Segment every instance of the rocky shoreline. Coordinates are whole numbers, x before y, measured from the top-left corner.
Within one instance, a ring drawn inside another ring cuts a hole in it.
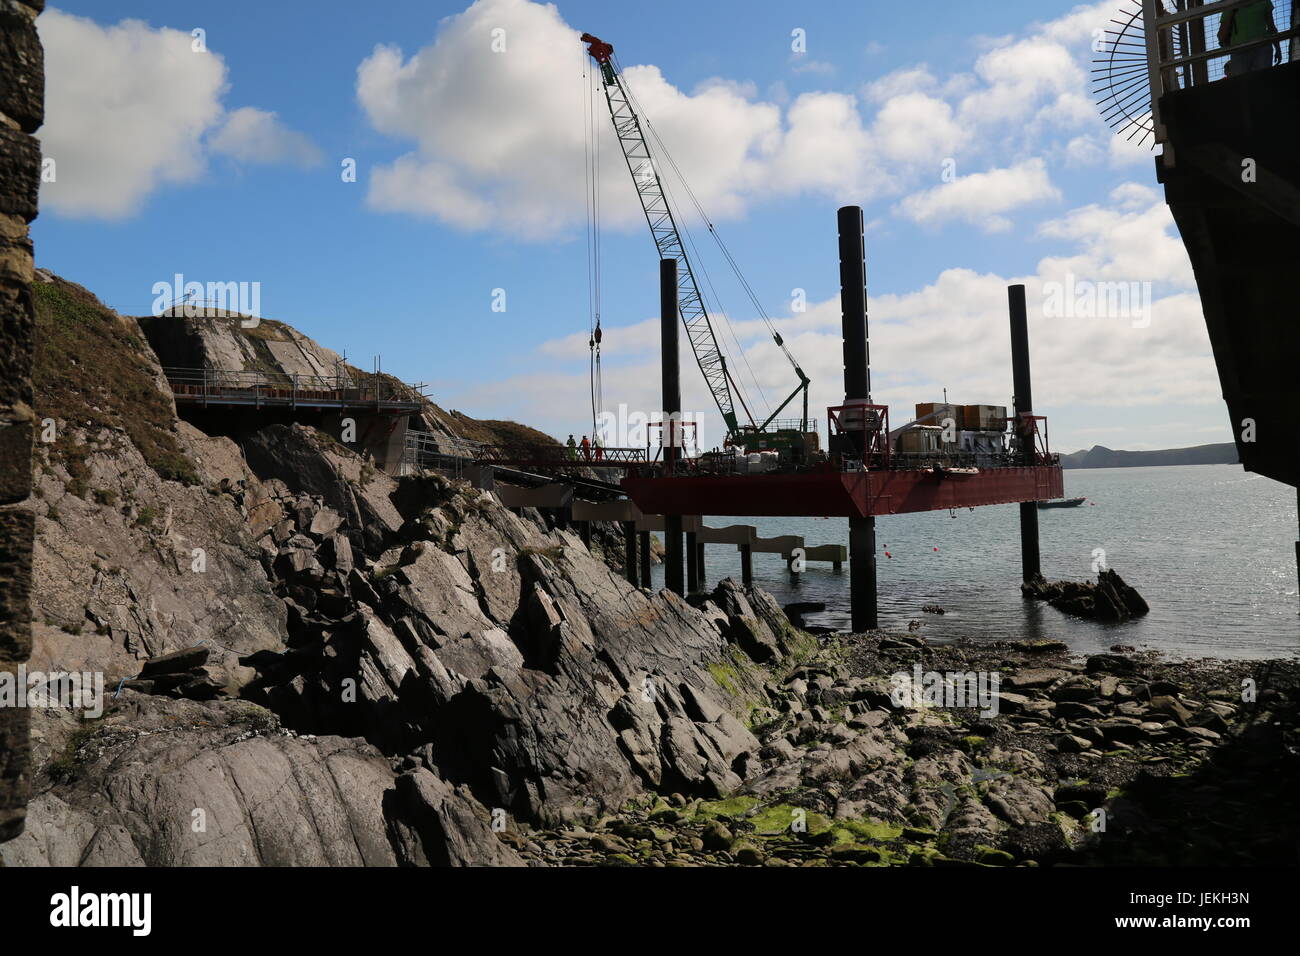
[[[2,865],[505,865],[1030,865],[1140,863],[1296,863],[1297,662],[1169,662],[1125,649],[1075,660],[1062,644],[929,643],[919,634],[813,634],[796,626],[768,594],[727,580],[691,600],[632,586],[606,554],[533,509],[508,510],[493,493],[431,473],[391,477],[321,426],[257,422],[229,437],[180,420],[135,322],[106,311],[84,289],[47,284],[41,321],[65,323],[68,349],[93,333],[121,353],[116,366],[134,394],[158,394],[144,423],[82,362],[76,382],[39,365],[43,405],[60,408],[60,440],[38,454],[32,669],[102,675],[108,694],[102,715],[54,705],[32,709],[32,793],[24,833],[0,847]],[[213,343],[243,333],[229,322],[208,330]]]
[[[504,836],[530,863],[577,866],[1100,865],[1296,865],[1300,827],[1294,816],[1300,767],[1300,662],[1164,661],[1153,654],[1116,653],[1071,659],[1059,645],[962,642],[935,648],[914,636],[838,635],[825,641],[814,654],[768,685],[773,706],[755,712],[762,769],[735,794],[721,801],[659,795],[583,826],[509,833]],[[976,710],[905,709],[892,706],[890,677],[920,664],[926,671],[963,672],[997,669],[1002,675],[999,715],[983,718]],[[1243,689],[1253,680],[1254,701],[1242,701]]]

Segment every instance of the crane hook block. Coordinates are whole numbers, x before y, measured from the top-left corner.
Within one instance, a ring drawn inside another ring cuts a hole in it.
[[[581,41],[588,44],[588,52],[599,65],[601,70],[603,82],[607,87],[615,84],[616,80],[614,67],[612,62],[613,46],[588,33],[583,33]]]
[[[613,52],[613,46],[588,33],[584,33],[581,38],[581,42],[588,44],[588,52],[597,62],[603,65],[609,62]]]

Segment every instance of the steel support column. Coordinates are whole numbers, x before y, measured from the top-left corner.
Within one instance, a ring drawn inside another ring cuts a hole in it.
[[[1024,285],[1009,286],[1010,327],[1014,394],[1013,398],[1015,422],[1018,437],[1019,460],[1022,465],[1033,465],[1035,457],[1035,441],[1034,436],[1023,416],[1032,415],[1032,395],[1027,324],[1026,294]],[[1022,560],[1022,580],[1028,582],[1041,573],[1037,503],[1033,501],[1026,501],[1019,504]]]
[[[740,545],[739,549],[741,557],[742,583],[744,586],[749,587],[753,585],[753,572],[752,549],[751,545]]]
[[[681,409],[678,316],[678,291],[677,260],[666,258],[660,262],[661,348],[662,389],[666,434],[663,454],[665,477],[672,477],[675,471],[680,438],[677,427]],[[683,579],[682,528],[681,514],[665,514],[665,588],[683,596],[686,591]]]
[[[838,210],[839,263],[840,267],[845,404],[870,400],[870,385],[864,229],[862,208],[847,205]],[[878,628],[877,571],[875,549],[875,517],[850,517],[850,591],[852,628],[856,633]]]

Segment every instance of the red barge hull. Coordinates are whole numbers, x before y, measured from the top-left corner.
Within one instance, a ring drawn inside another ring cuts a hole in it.
[[[644,514],[681,515],[839,517],[864,517],[1025,502],[1063,497],[1063,474],[1059,464],[985,469],[976,474],[957,474],[924,469],[725,476],[698,475],[668,478],[624,477],[620,486]]]

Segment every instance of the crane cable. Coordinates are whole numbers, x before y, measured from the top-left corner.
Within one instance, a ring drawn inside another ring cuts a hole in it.
[[[603,409],[603,390],[600,349],[602,336],[600,317],[601,310],[600,241],[599,137],[597,133],[597,109],[595,102],[599,92],[594,75],[588,68],[589,60],[584,50],[581,54],[585,121],[585,197],[587,208],[587,256],[589,312],[589,381],[591,401],[593,440],[596,434],[598,418]]]

